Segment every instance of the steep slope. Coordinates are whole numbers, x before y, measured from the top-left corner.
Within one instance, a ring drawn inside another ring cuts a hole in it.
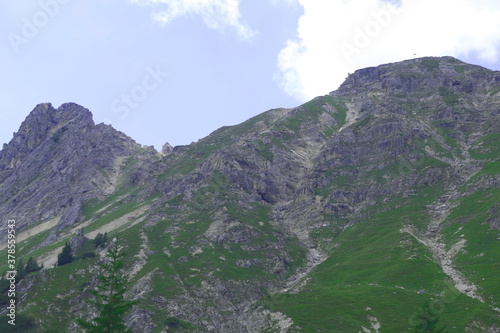
[[[291,201],[284,198],[276,206],[276,216],[302,239],[307,239],[306,234],[314,237],[328,253],[340,245],[334,241],[347,227],[355,238],[368,234],[369,226],[348,228],[370,218],[376,221],[377,243],[375,248],[366,245],[364,239],[360,245],[368,252],[361,262],[369,264],[374,250],[385,253],[389,249],[397,249],[408,240],[398,234],[409,234],[431,254],[423,264],[432,266],[422,271],[435,272],[429,279],[443,279],[437,289],[444,290],[448,282],[441,273],[446,273],[457,288],[466,294],[478,299],[475,286],[453,267],[450,256],[458,254],[462,242],[447,245],[439,241],[439,228],[450,212],[450,208],[464,194],[456,190],[484,167],[490,170],[482,186],[491,192],[491,200],[484,205],[487,211],[498,199],[498,181],[494,168],[498,154],[495,143],[498,130],[498,74],[476,67],[469,67],[451,58],[435,59],[429,58],[357,71],[338,91],[304,105],[309,111],[305,114],[297,110],[288,114],[281,124],[293,131],[275,133],[274,140],[287,136],[280,144],[297,153],[298,144],[294,140],[299,137],[303,142],[317,142],[315,148],[323,147],[317,156],[314,149],[309,149],[309,159],[316,164],[301,182],[301,188]],[[381,278],[386,279],[395,274],[402,275],[422,268],[411,262],[412,270],[408,270],[408,262],[390,259],[388,264],[392,267]],[[483,133],[488,139],[489,160],[471,159],[469,149],[481,145]],[[336,110],[336,116],[342,113],[347,110],[346,122],[338,132],[324,125],[324,120],[333,118],[328,110]],[[390,223],[375,220],[377,214],[407,205],[410,213],[400,209],[395,209]],[[313,300],[310,314],[302,306],[296,307],[308,323],[317,311],[317,302]],[[495,247],[495,231],[491,230],[482,236],[489,238],[488,244]],[[346,251],[353,252],[354,239],[347,238]],[[353,275],[359,278],[360,268],[359,263],[351,267]],[[486,270],[498,272],[498,267],[489,265]],[[339,105],[339,98],[348,106],[348,110]],[[322,134],[330,137],[325,144],[321,139]],[[394,233],[393,242],[388,242],[387,235]],[[495,262],[494,249],[488,261]],[[280,165],[279,160],[273,155],[273,164]],[[321,318],[333,317],[321,312]],[[346,326],[340,325],[339,331],[344,331]],[[365,325],[369,327],[369,321],[364,317]],[[276,152],[282,147],[269,148]],[[371,259],[379,264],[379,257]],[[343,266],[338,272],[346,272]],[[367,284],[376,284],[368,279]],[[424,289],[417,286],[416,292]]]
[[[499,200],[498,156],[499,74],[480,68],[466,65],[452,58],[425,58],[356,71],[331,97],[346,98],[354,120],[335,135],[317,162],[317,174],[311,178],[311,193],[308,204],[320,201],[323,205],[312,233],[328,254],[328,259],[307,277],[308,283],[296,294],[278,294],[265,301],[293,318],[295,323],[307,331],[352,332],[359,330],[397,332],[405,330],[414,322],[418,309],[426,300],[433,299],[440,315],[451,331],[488,331],[488,325],[481,326],[481,320],[491,323],[498,329],[498,289],[487,280],[500,271],[498,264],[498,230],[485,223]],[[305,206],[296,208],[292,205],[285,211],[292,220],[303,214]],[[477,148],[489,153],[483,155],[474,153]],[[309,225],[314,218],[311,214],[307,220]]]
[[[127,323],[137,332],[402,332],[418,324],[417,313],[424,303],[430,300],[441,322],[454,332],[494,332],[500,328],[499,256],[500,252],[498,210],[499,195],[498,148],[500,97],[500,73],[469,65],[450,57],[418,59],[355,71],[338,90],[296,108],[271,110],[236,126],[222,128],[190,146],[164,147],[162,154],[140,146],[111,128],[93,124],[85,109],[69,104],[56,110],[43,104],[35,109],[8,146],[0,152],[1,209],[18,220],[42,221],[62,215],[55,229],[29,233],[26,226],[20,245],[22,257],[34,256],[50,266],[60,248],[80,228],[85,226],[85,235],[91,239],[100,231],[126,239],[131,282],[129,297],[139,300]],[[77,330],[72,320],[92,311],[83,301],[95,283],[95,259],[90,258],[30,275],[21,281],[21,312],[36,319],[40,330],[67,331]],[[50,204],[25,194],[43,188],[45,197],[80,201],[81,206]],[[37,125],[37,135],[30,136],[36,114],[51,109],[53,125]],[[34,170],[47,170],[42,165],[65,166],[58,184],[43,172],[34,177]],[[67,119],[62,112],[67,109],[81,110]],[[70,129],[56,136],[65,125]]]
[[[111,193],[115,190],[118,174],[115,166],[127,156],[134,155],[139,145],[123,134],[104,124],[95,125],[90,112],[82,107],[68,102],[57,109],[50,104],[40,104],[29,115],[11,141],[0,152],[0,214],[5,217],[17,220],[17,232],[47,221],[46,226],[59,230],[73,225],[79,221],[83,202]],[[0,237],[0,244],[4,244],[7,234],[3,231]],[[52,241],[58,238],[53,234]]]

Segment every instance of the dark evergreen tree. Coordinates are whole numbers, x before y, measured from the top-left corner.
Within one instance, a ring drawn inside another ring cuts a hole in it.
[[[18,281],[25,277],[27,273],[26,270],[25,266],[22,259],[20,259],[18,263],[17,269],[17,273],[16,275],[17,281]]]
[[[123,271],[125,253],[121,242],[114,240],[109,246],[105,256],[99,263],[100,274],[98,278],[98,283],[95,289],[91,291],[92,299],[87,301],[97,308],[99,315],[89,322],[78,319],[77,323],[89,333],[120,333],[124,332],[127,333],[132,332],[125,327],[125,316],[136,302],[125,300],[124,295],[126,288],[127,280]]]
[[[95,248],[97,248],[104,245],[107,241],[107,232],[104,234],[98,233],[94,239],[93,242],[94,242]]]
[[[27,262],[26,266],[25,267],[26,274],[40,270],[41,268],[33,257],[30,257]]]
[[[58,256],[58,258],[57,265],[60,266],[70,263],[73,261],[72,249],[70,244],[68,243],[66,243],[62,251]]]

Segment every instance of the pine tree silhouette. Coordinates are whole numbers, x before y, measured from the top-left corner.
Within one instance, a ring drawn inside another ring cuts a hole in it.
[[[72,249],[70,244],[68,243],[67,242],[63,248],[62,252],[58,255],[58,259],[57,264],[59,266],[70,263],[73,261]]]
[[[129,333],[132,331],[126,328],[124,315],[125,316],[137,302],[125,300],[124,295],[126,288],[127,281],[123,272],[123,259],[126,255],[121,242],[114,239],[108,248],[105,256],[98,264],[101,272],[98,278],[98,284],[95,290],[91,291],[92,298],[86,301],[97,308],[99,315],[90,321],[85,321],[78,319],[77,322],[87,333]]]

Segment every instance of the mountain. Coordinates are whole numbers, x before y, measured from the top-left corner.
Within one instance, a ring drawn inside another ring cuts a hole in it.
[[[67,103],[56,109],[50,104],[40,104],[31,112],[9,144],[5,145],[0,152],[0,180],[2,184],[0,194],[0,213],[18,221],[17,227],[19,231],[45,220],[53,219],[54,232],[78,223],[83,202],[114,191],[117,173],[115,165],[123,158],[132,154],[140,146],[123,134],[104,124],[94,125],[91,112],[75,104]],[[8,233],[2,233],[1,239],[4,243]],[[51,233],[52,241],[57,238]]]
[[[65,104],[56,109],[49,104],[38,105],[0,152],[0,216],[16,220],[17,259],[35,257],[46,269],[28,275],[18,283],[18,311],[36,325],[32,332],[78,332],[74,318],[88,319],[94,309],[84,301],[96,283],[96,258],[87,254],[93,250],[89,240],[101,232],[127,241],[127,271],[130,279],[129,298],[138,301],[126,322],[135,332],[404,332],[422,324],[422,310],[450,332],[500,332],[500,200],[499,151],[500,73],[447,57],[428,57],[362,69],[350,74],[339,89],[292,109],[272,109],[235,126],[223,127],[190,146],[164,146],[161,152],[142,146],[110,126],[93,123],[90,111],[75,104]],[[69,240],[80,259],[63,266],[53,267],[59,252]],[[0,244],[1,254],[7,257],[5,224]]]

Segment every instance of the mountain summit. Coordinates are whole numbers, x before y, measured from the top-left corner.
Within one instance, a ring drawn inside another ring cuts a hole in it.
[[[84,301],[95,286],[95,253],[89,240],[105,233],[126,240],[128,256],[126,264],[130,280],[129,298],[138,301],[126,323],[135,332],[401,332],[429,327],[446,327],[449,332],[500,332],[500,207],[499,146],[500,74],[450,57],[435,58],[427,57],[362,69],[350,74],[339,89],[295,108],[269,110],[238,125],[221,128],[190,146],[165,147],[161,153],[140,145],[108,125],[94,125],[89,111],[75,104],[65,104],[56,109],[49,104],[38,104],[0,154],[0,214],[17,222],[18,257],[34,257],[47,268],[27,276],[19,282],[19,312],[34,320],[34,331],[76,331],[75,318],[87,320],[94,309]],[[63,246],[69,241],[80,246],[73,251],[78,260],[60,267],[52,267]],[[0,244],[6,254],[6,231]]]
[[[57,218],[57,230],[73,225],[78,221],[83,202],[107,193],[113,192],[113,184],[115,164],[123,157],[131,155],[139,145],[123,134],[106,125],[94,125],[90,111],[73,103],[64,104],[56,109],[49,103],[38,105],[28,116],[12,139],[0,152],[0,179],[1,183],[0,200],[0,214],[18,221],[17,227],[19,232],[40,221]],[[5,241],[7,233],[0,238]]]

